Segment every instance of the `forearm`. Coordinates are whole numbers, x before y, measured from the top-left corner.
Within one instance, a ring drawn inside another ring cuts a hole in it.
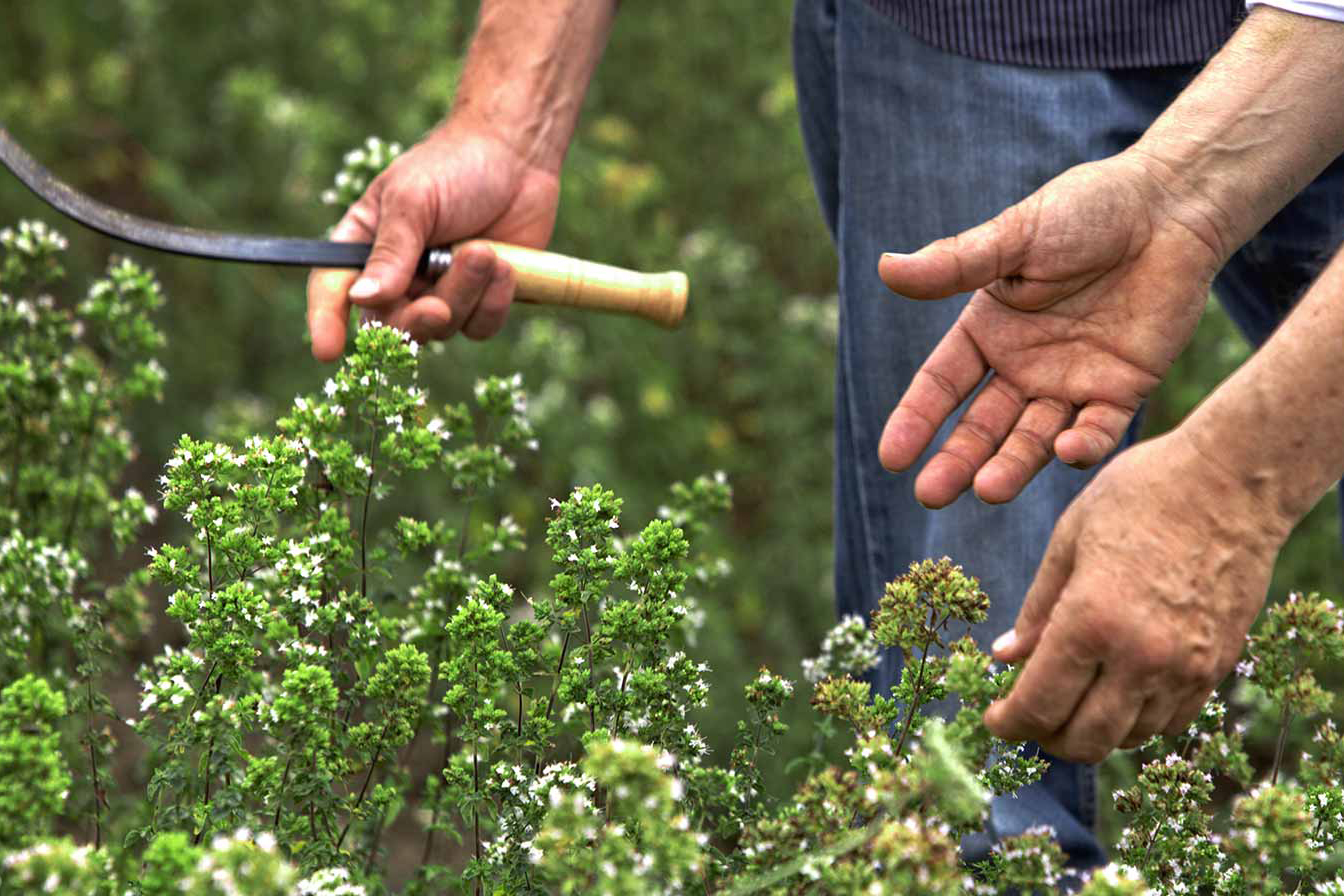
[[[1344,301],[1344,254],[1341,250],[1276,334],[1245,364],[1225,382],[1182,424],[1208,461],[1221,466],[1259,500],[1269,518],[1278,520],[1291,529],[1344,473]]]
[[[483,0],[476,32],[472,41],[449,122],[485,127],[503,139],[532,164],[551,171],[559,171],[576,126],[583,99],[606,44],[617,5],[615,0]]]
[[[1249,238],[1344,149],[1344,24],[1258,5],[1224,47],[1141,138],[1131,151],[1156,164],[1191,219],[1191,226],[1212,240],[1224,259]]]

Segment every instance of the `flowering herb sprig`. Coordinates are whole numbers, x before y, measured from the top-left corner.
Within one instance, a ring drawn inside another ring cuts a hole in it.
[[[547,584],[511,584],[509,554],[527,547],[521,524],[500,510],[497,492],[538,443],[520,378],[483,377],[461,402],[436,406],[419,384],[419,347],[400,332],[374,323],[358,330],[349,356],[319,390],[299,397],[271,431],[210,440],[184,435],[166,463],[158,499],[182,527],[149,550],[144,570],[121,582],[100,583],[101,545],[131,545],[156,514],[152,499],[118,484],[133,447],[119,419],[133,403],[156,397],[163,377],[152,358],[162,339],[148,317],[162,300],[152,275],[120,261],[73,308],[44,297],[60,283],[61,238],[33,224],[0,237],[0,581],[0,892],[154,896],[366,896],[382,892],[387,829],[419,823],[424,840],[408,893],[841,892],[939,894],[1043,892],[1064,880],[1063,857],[1049,829],[1004,839],[977,868],[964,868],[957,841],[984,825],[989,800],[1035,781],[1045,763],[989,736],[980,716],[1011,686],[1015,670],[998,668],[962,631],[985,616],[988,596],[951,560],[919,562],[890,584],[872,620],[843,619],[802,671],[823,721],[795,792],[772,795],[765,766],[786,732],[782,711],[796,697],[791,680],[764,668],[747,680],[733,749],[715,757],[701,729],[709,667],[695,655],[705,593],[732,570],[713,550],[712,517],[728,509],[732,493],[722,473],[675,485],[653,522],[626,526],[620,497],[597,484],[568,488],[551,503],[543,538],[555,572]],[[1344,656],[1344,622],[1331,602],[1297,595],[1269,612],[1240,670],[1278,722],[1278,754],[1263,780],[1222,819],[1209,810],[1215,787],[1255,780],[1240,724],[1215,700],[1183,736],[1152,741],[1135,785],[1113,795],[1129,822],[1113,865],[1091,877],[1084,894],[1344,892],[1331,860],[1344,836],[1344,739],[1328,719],[1299,758],[1291,734],[1331,706],[1310,666]],[[132,730],[144,742],[144,793],[112,794],[115,707],[97,690],[106,656],[140,635],[150,578],[164,596],[178,636],[142,667]],[[446,495],[451,510],[435,520],[412,517],[388,500],[407,485]],[[874,695],[865,680],[884,647],[905,651],[905,672],[893,695]],[[393,153],[379,143],[351,157],[343,189],[368,180]],[[934,711],[950,695],[961,703],[948,721]]]
[[[151,317],[164,301],[154,275],[128,260],[114,260],[81,299],[61,295],[66,238],[40,222],[25,221],[0,231],[0,682],[12,682],[31,668],[44,671],[72,714],[54,726],[69,733],[70,765],[81,769],[60,809],[84,820],[94,846],[102,844],[107,770],[115,744],[110,721],[117,715],[100,689],[105,658],[143,634],[145,577],[140,571],[118,580],[95,575],[93,563],[133,543],[142,527],[155,522],[158,510],[138,489],[121,487],[122,474],[137,452],[122,419],[137,403],[159,400],[166,375],[155,357],[164,339]]]
[[[1143,877],[1158,895],[1211,891],[1226,896],[1267,893],[1328,891],[1333,870],[1330,860],[1344,840],[1344,819],[1339,782],[1344,772],[1344,754],[1332,719],[1323,721],[1297,765],[1298,780],[1286,778],[1292,723],[1330,710],[1333,697],[1318,684],[1312,665],[1340,657],[1344,649],[1344,615],[1334,603],[1317,595],[1294,594],[1267,609],[1264,620],[1248,640],[1247,656],[1237,667],[1244,680],[1242,690],[1277,731],[1273,761],[1253,789],[1234,800],[1230,819],[1218,817],[1209,805],[1219,776],[1245,788],[1256,777],[1243,745],[1245,722],[1229,723],[1227,706],[1213,699],[1182,738],[1155,738],[1143,751],[1157,756],[1143,764],[1134,785],[1113,794],[1117,807],[1131,821],[1121,836],[1118,853],[1121,868]]]
[[[385,141],[375,136],[369,136],[362,145],[347,152],[343,158],[343,164],[335,176],[333,186],[323,192],[321,198],[325,205],[347,208],[362,196],[374,178],[392,162],[403,150],[399,143]]]

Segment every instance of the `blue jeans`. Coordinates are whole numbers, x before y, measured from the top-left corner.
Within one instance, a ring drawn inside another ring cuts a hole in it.
[[[987,220],[1072,165],[1109,156],[1132,144],[1196,72],[1186,66],[1112,71],[1042,69],[982,62],[944,52],[913,38],[861,0],[798,0],[795,11],[794,56],[802,129],[820,203],[839,250],[840,330],[836,388],[835,585],[839,613],[869,615],[885,586],[914,560],[948,555],[978,578],[993,601],[988,620],[970,631],[983,647],[1012,626],[1059,514],[1094,474],[1052,463],[1009,505],[987,506],[968,494],[946,509],[930,512],[913,501],[913,473],[890,474],[879,466],[876,449],[884,422],[916,370],[963,309],[967,296],[934,303],[911,302],[892,296],[876,276],[881,251],[909,251]],[[1337,162],[1229,262],[1214,289],[1255,345],[1268,336],[1344,238],[1344,162]],[[1095,835],[1096,781],[1093,767],[1055,760],[1043,781],[993,803],[987,835],[963,846],[971,860],[993,840],[1041,824],[1052,825],[1075,867],[1090,867],[1106,861]],[[887,691],[898,678],[903,658],[891,650],[873,677],[876,687]]]

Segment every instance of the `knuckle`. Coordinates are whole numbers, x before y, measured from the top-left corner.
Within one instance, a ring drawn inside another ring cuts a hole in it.
[[[928,381],[946,396],[952,402],[959,403],[962,398],[957,387],[949,377],[941,371],[931,367],[926,367],[921,371]]]
[[[1151,676],[1183,677],[1182,661],[1169,640],[1162,638],[1139,638],[1131,640],[1126,652],[1132,669],[1142,675]]]
[[[1051,456],[1052,449],[1043,433],[1032,428],[1023,426],[1013,431],[1010,441],[1015,453],[1021,454],[1023,458],[1043,458]],[[1025,460],[1018,460],[1026,466]]]
[[[1019,702],[1012,709],[1012,728],[1023,733],[1028,736],[1040,736],[1054,731],[1056,727],[1056,721],[1048,710],[1034,702]]]
[[[1083,659],[1108,655],[1115,649],[1120,631],[1115,615],[1110,609],[1086,608],[1074,623],[1074,637],[1069,640],[1075,659]]]
[[[1198,717],[1199,713],[1195,712],[1182,711],[1176,715],[1162,732],[1164,735],[1172,737],[1183,735]]]
[[[1090,737],[1073,736],[1057,738],[1042,742],[1042,747],[1048,752],[1063,760],[1091,764],[1097,764],[1104,760],[1111,752],[1112,746]]]
[[[1075,761],[1093,765],[1098,764],[1105,760],[1113,748],[1109,746],[1088,745],[1078,751]]]
[[[1052,623],[1057,605],[1053,595],[1034,584],[1018,615],[1018,625],[1033,629],[1040,629],[1043,637],[1045,628]],[[1055,621],[1054,625],[1060,624]]]
[[[1188,654],[1184,659],[1184,678],[1188,684],[1202,689],[1211,690],[1217,683],[1219,679],[1219,664],[1217,658],[1209,651],[1198,651]]]
[[[963,439],[992,450],[998,446],[1000,440],[989,426],[977,416],[972,414],[966,414],[961,420],[956,432]]]

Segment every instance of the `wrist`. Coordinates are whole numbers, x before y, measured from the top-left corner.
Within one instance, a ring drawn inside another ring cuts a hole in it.
[[[1282,544],[1320,496],[1301,477],[1302,470],[1271,456],[1262,434],[1253,427],[1241,427],[1207,404],[1197,409],[1170,435],[1184,444],[1195,464],[1186,472],[1194,494],[1210,499],[1220,508],[1219,513],[1230,520],[1237,520],[1278,544]]]
[[[1258,5],[1225,46],[1132,147],[1133,154],[1148,164],[1170,195],[1172,208],[1182,209],[1185,219],[1216,237],[1225,257],[1246,241],[1344,149],[1344,106],[1338,102],[1338,86],[1344,75],[1344,24]]]
[[[485,0],[447,125],[462,126],[493,135],[512,148],[531,167],[559,174],[591,79],[605,45],[615,11],[615,0],[546,0]]]
[[[553,117],[546,109],[534,108],[530,103],[511,101],[509,97],[460,91],[450,113],[426,138],[434,141],[459,139],[468,134],[500,144],[526,168],[535,168],[558,176],[567,153],[571,132],[558,126]]]
[[[475,145],[488,156],[490,165],[499,165],[518,175],[530,169],[539,170],[558,177],[561,166],[542,155],[524,138],[528,131],[521,125],[514,125],[508,120],[478,114],[470,105],[456,106],[450,114],[424,137],[425,142],[462,146]]]
[[[1200,146],[1188,141],[1183,145],[1176,145],[1159,137],[1147,135],[1122,153],[1144,170],[1153,188],[1154,201],[1163,218],[1174,222],[1191,236],[1208,247],[1220,266],[1256,232],[1249,224],[1254,214],[1245,207],[1244,197],[1230,194],[1222,188],[1221,175],[1206,176],[1201,169],[1204,159]]]

